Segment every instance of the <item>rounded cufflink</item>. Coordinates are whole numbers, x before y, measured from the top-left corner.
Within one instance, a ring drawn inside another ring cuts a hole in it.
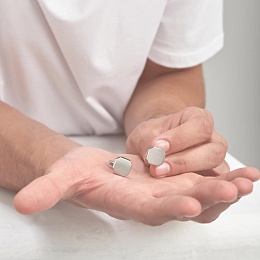
[[[151,147],[153,148],[148,149],[146,156],[146,161],[150,164],[157,166],[161,165],[164,161],[166,155],[164,150],[160,148],[156,147]]]
[[[119,157],[114,161],[110,160],[109,163],[110,166],[112,167],[115,174],[119,175],[124,177],[128,175],[130,172],[132,165],[131,161],[128,159],[123,157]]]

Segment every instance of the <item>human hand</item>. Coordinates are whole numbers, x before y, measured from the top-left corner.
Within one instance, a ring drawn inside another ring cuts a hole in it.
[[[221,168],[223,173],[229,171],[229,167],[224,160],[227,150],[227,141],[215,131],[213,119],[211,115],[207,110],[194,107],[189,107],[177,113],[148,120],[138,125],[130,134],[127,139],[126,146],[127,153],[137,154],[141,156],[146,163],[146,154],[148,149],[154,146],[161,148],[166,152],[166,157],[163,164],[159,166],[150,165],[150,172],[153,177],[164,177],[189,172],[196,172],[211,169],[217,167]]]
[[[159,225],[172,220],[204,222],[210,222],[214,220],[233,203],[237,202],[239,198],[251,192],[253,186],[252,182],[258,180],[260,175],[258,170],[251,168],[240,169],[217,177],[207,177],[193,173],[187,173],[166,178],[156,179],[150,176],[149,169],[138,155],[123,155],[131,160],[133,165],[131,172],[126,178],[113,174],[113,170],[108,166],[108,161],[116,159],[117,155],[97,148],[75,148],[53,164],[45,175],[36,179],[24,188],[15,196],[14,205],[18,212],[25,214],[31,214],[51,208],[60,200],[67,200],[82,207],[102,211],[118,219],[130,219],[150,225]]]

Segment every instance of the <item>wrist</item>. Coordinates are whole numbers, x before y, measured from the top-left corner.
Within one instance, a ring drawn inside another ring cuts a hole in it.
[[[56,134],[47,136],[33,143],[33,145],[35,148],[32,156],[31,159],[32,166],[34,170],[35,176],[36,174],[35,178],[39,177],[45,174],[47,170],[52,164],[61,158],[68,152],[73,149],[78,147],[82,147],[82,145],[61,134]]]
[[[17,110],[0,101],[0,165],[0,186],[13,190],[19,190],[35,179],[43,175],[47,168],[69,150],[80,145],[66,137],[57,133],[40,123],[26,116]]]

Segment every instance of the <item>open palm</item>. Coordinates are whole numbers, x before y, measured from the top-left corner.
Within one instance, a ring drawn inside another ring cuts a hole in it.
[[[259,179],[259,171],[252,168],[244,168],[215,177],[207,177],[194,173],[187,173],[170,177],[158,179],[151,177],[149,169],[138,155],[123,155],[131,160],[133,165],[130,173],[126,178],[113,174],[113,170],[108,166],[108,161],[119,156],[97,148],[77,148],[64,155],[60,160],[53,164],[45,175],[33,181],[16,195],[14,204],[19,213],[30,214],[48,209],[62,199],[67,200],[80,206],[105,212],[114,217],[121,219],[130,219],[150,225],[159,225],[172,220],[191,220],[199,222],[212,222],[222,212],[241,197],[251,192],[253,187],[252,182]]]

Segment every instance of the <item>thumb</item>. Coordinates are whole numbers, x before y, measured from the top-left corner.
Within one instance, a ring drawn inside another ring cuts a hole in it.
[[[59,172],[51,172],[48,174],[40,177],[36,179],[30,183],[28,185],[18,192],[14,199],[14,206],[17,211],[23,214],[32,214],[49,209],[59,202],[62,198],[63,199],[67,198],[72,195],[71,187],[72,187],[71,183],[69,182],[69,178],[66,178],[66,174],[62,174]]]

